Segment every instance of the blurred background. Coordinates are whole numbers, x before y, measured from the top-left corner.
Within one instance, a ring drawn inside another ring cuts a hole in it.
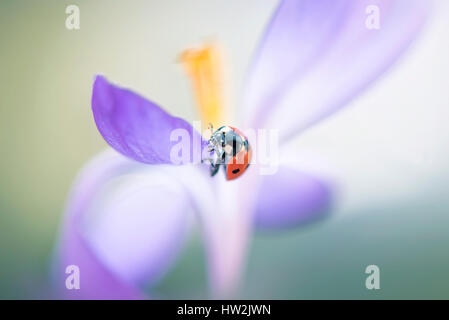
[[[214,39],[224,48],[227,102],[234,108],[239,106],[245,74],[252,54],[265,26],[277,4],[275,0],[220,1],[216,0],[175,1],[47,0],[36,1],[2,0],[0,4],[0,147],[0,298],[50,298],[50,263],[67,195],[75,175],[85,162],[107,146],[95,127],[90,108],[91,90],[94,74],[104,74],[112,81],[131,88],[158,103],[171,113],[189,120],[197,119],[189,82],[177,60],[178,54],[187,48]],[[300,151],[302,156],[296,161],[299,168],[318,172],[331,178],[339,188],[331,218],[304,227],[281,232],[257,233],[251,245],[248,264],[238,298],[329,299],[449,298],[449,138],[447,122],[449,118],[449,2],[436,0],[434,11],[420,37],[396,65],[370,89],[340,112],[292,141],[289,148]],[[194,234],[171,271],[151,291],[157,298],[207,298],[204,252],[199,235]],[[381,272],[381,290],[366,290],[364,269],[371,264],[379,265]],[[65,9],[70,4],[79,5],[81,19],[80,30],[67,30]]]

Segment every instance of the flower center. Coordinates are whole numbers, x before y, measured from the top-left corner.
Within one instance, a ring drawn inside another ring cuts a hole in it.
[[[204,47],[195,49],[188,49],[181,54],[181,60],[191,81],[197,102],[197,106],[202,119],[203,123],[210,123],[215,126],[219,125],[223,118],[223,106],[221,80],[221,61],[217,47],[212,45],[208,45]]]

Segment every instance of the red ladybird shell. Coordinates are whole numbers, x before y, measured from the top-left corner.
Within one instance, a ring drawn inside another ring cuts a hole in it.
[[[227,163],[225,167],[226,177],[229,181],[237,178],[243,174],[247,169],[251,160],[252,155],[252,151],[249,145],[248,140],[245,135],[237,129],[233,127],[229,127],[233,130],[243,138],[244,142],[244,147]]]

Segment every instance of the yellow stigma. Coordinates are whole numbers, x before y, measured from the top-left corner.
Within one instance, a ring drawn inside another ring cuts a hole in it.
[[[217,47],[210,45],[204,47],[196,49],[189,49],[183,52],[181,56],[181,60],[190,79],[194,90],[200,115],[204,124],[212,123],[216,128],[223,119],[223,100],[221,88],[221,61]]]

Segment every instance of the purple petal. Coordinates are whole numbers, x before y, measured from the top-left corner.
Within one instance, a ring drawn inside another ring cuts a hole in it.
[[[249,76],[245,102],[246,116],[251,126],[261,126],[282,128],[280,135],[283,139],[291,137],[345,105],[390,67],[416,36],[426,17],[428,2],[420,0],[362,0],[358,1],[336,0],[285,0],[279,7],[270,24],[263,39]],[[366,10],[369,5],[377,5],[380,11],[380,30],[367,29],[365,22],[369,15]]]
[[[322,181],[312,176],[287,167],[280,167],[276,174],[263,176],[258,191],[255,213],[255,218],[256,226],[263,229],[289,227],[309,222],[321,218],[329,213],[329,209],[331,204],[331,188]]]
[[[142,174],[142,165],[115,154],[103,154],[87,165],[80,175],[73,189],[67,205],[55,271],[57,288],[62,297],[72,299],[131,299],[144,297],[139,290],[142,285],[153,282],[164,274],[173,261],[186,237],[189,202],[178,184],[160,171],[161,166],[149,168],[158,173]],[[80,290],[68,290],[65,286],[65,270],[68,265],[77,265],[80,270]]]
[[[170,115],[154,103],[145,99],[129,90],[117,87],[111,84],[102,76],[97,76],[93,87],[92,104],[93,115],[98,129],[107,143],[120,153],[132,159],[149,164],[171,164],[170,151],[174,145],[180,141],[170,141],[170,137],[174,129],[184,129],[189,136],[187,149],[190,153],[185,162],[199,161],[202,142],[201,137],[185,120]],[[199,157],[194,158],[193,151]]]
[[[255,164],[241,177],[233,181],[227,181],[223,174],[217,174],[214,178],[212,194],[208,198],[212,200],[200,213],[202,221],[205,243],[206,254],[208,262],[209,280],[213,297],[222,299],[234,297],[241,281],[241,277],[245,264],[248,246],[253,225],[252,216],[254,209],[255,194],[254,190],[257,185],[258,173]],[[208,203],[203,200],[203,205]],[[203,198],[207,195],[203,193]]]

